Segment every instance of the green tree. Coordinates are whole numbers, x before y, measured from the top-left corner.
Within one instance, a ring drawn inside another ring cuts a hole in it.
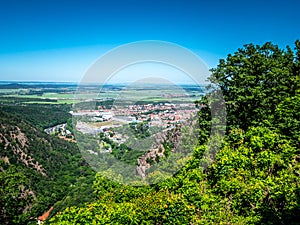
[[[286,98],[286,99],[279,104],[275,111],[274,116],[273,124],[276,126],[285,137],[286,138],[290,139],[296,144],[299,149],[300,147],[300,93],[295,96]]]
[[[6,165],[3,160],[0,160],[0,215],[1,213],[0,222],[2,224],[24,224],[28,220],[28,216],[32,207],[36,202],[35,193],[29,188],[29,180],[20,170],[17,166],[11,165]]]
[[[229,54],[226,60],[221,59],[217,68],[211,70],[212,76],[208,79],[213,83],[220,87],[223,93],[226,102],[228,115],[228,124],[236,126],[245,129],[249,126],[253,125],[268,119],[268,116],[273,114],[277,105],[287,97],[295,95],[298,85],[296,71],[297,71],[294,52],[288,46],[284,51],[277,46],[269,42],[261,46],[250,44],[238,49],[233,55]],[[299,42],[296,42],[297,47],[299,48]],[[299,51],[296,52],[299,58]]]
[[[299,179],[300,168],[298,163],[295,159],[297,158],[297,152],[296,148],[290,145],[290,142],[282,138],[282,136],[267,128],[261,127],[250,127],[247,132],[237,129],[232,130],[227,137],[227,141],[217,156],[216,161],[210,168],[209,179],[213,192],[228,199],[228,204],[232,211],[243,217],[248,218],[249,224],[298,224],[300,208],[299,201]]]

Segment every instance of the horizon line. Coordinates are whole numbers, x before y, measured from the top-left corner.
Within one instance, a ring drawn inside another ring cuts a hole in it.
[[[81,85],[127,85],[136,82],[125,82],[111,83],[107,83],[101,84],[103,83],[90,82],[86,82],[70,81],[47,81],[29,80],[0,80],[0,86],[1,84],[1,83],[5,83],[9,84],[20,83],[58,83],[72,84]],[[198,84],[189,82],[183,83],[185,82],[181,82],[179,83],[175,83],[173,84],[182,85],[194,85],[205,86],[208,84]],[[154,85],[170,85],[170,83],[148,83],[139,82],[139,84]]]

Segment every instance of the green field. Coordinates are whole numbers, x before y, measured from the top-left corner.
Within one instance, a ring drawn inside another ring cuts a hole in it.
[[[106,88],[92,87],[83,87],[79,91],[75,86],[61,87],[58,85],[50,88],[42,84],[32,87],[25,88],[22,86],[15,88],[4,88],[0,89],[0,103],[5,104],[47,104],[51,105],[58,104],[74,104],[87,100],[101,101],[106,100],[114,99],[116,104],[138,104],[161,103],[191,103],[200,98],[201,93],[192,89],[186,90],[179,87],[167,87],[163,86],[155,87],[157,86],[150,87],[148,86],[144,88],[140,87],[131,87],[127,88],[115,86]],[[184,95],[190,95],[190,97],[185,97]]]

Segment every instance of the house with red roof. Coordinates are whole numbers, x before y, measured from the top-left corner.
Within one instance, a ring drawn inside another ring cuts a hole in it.
[[[46,220],[50,214],[50,213],[53,209],[53,207],[50,208],[50,209],[41,216],[38,217],[38,223],[39,225],[44,223],[45,220],[46,222]]]

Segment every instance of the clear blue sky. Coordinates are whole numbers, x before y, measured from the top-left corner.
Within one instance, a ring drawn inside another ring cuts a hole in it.
[[[200,0],[125,0],[121,1],[111,0],[76,0],[72,1],[60,0],[9,0],[0,2],[0,80],[79,81],[90,64],[98,57],[106,51],[121,44],[142,40],[162,40],[176,43],[190,49],[196,53],[211,67],[216,67],[219,58],[224,58],[229,53],[233,53],[238,48],[247,43],[263,44],[264,42],[271,41],[282,47],[288,45],[293,46],[294,41],[300,38],[300,30],[299,26],[300,16],[300,1],[296,0],[271,1],[223,0],[204,1]]]

